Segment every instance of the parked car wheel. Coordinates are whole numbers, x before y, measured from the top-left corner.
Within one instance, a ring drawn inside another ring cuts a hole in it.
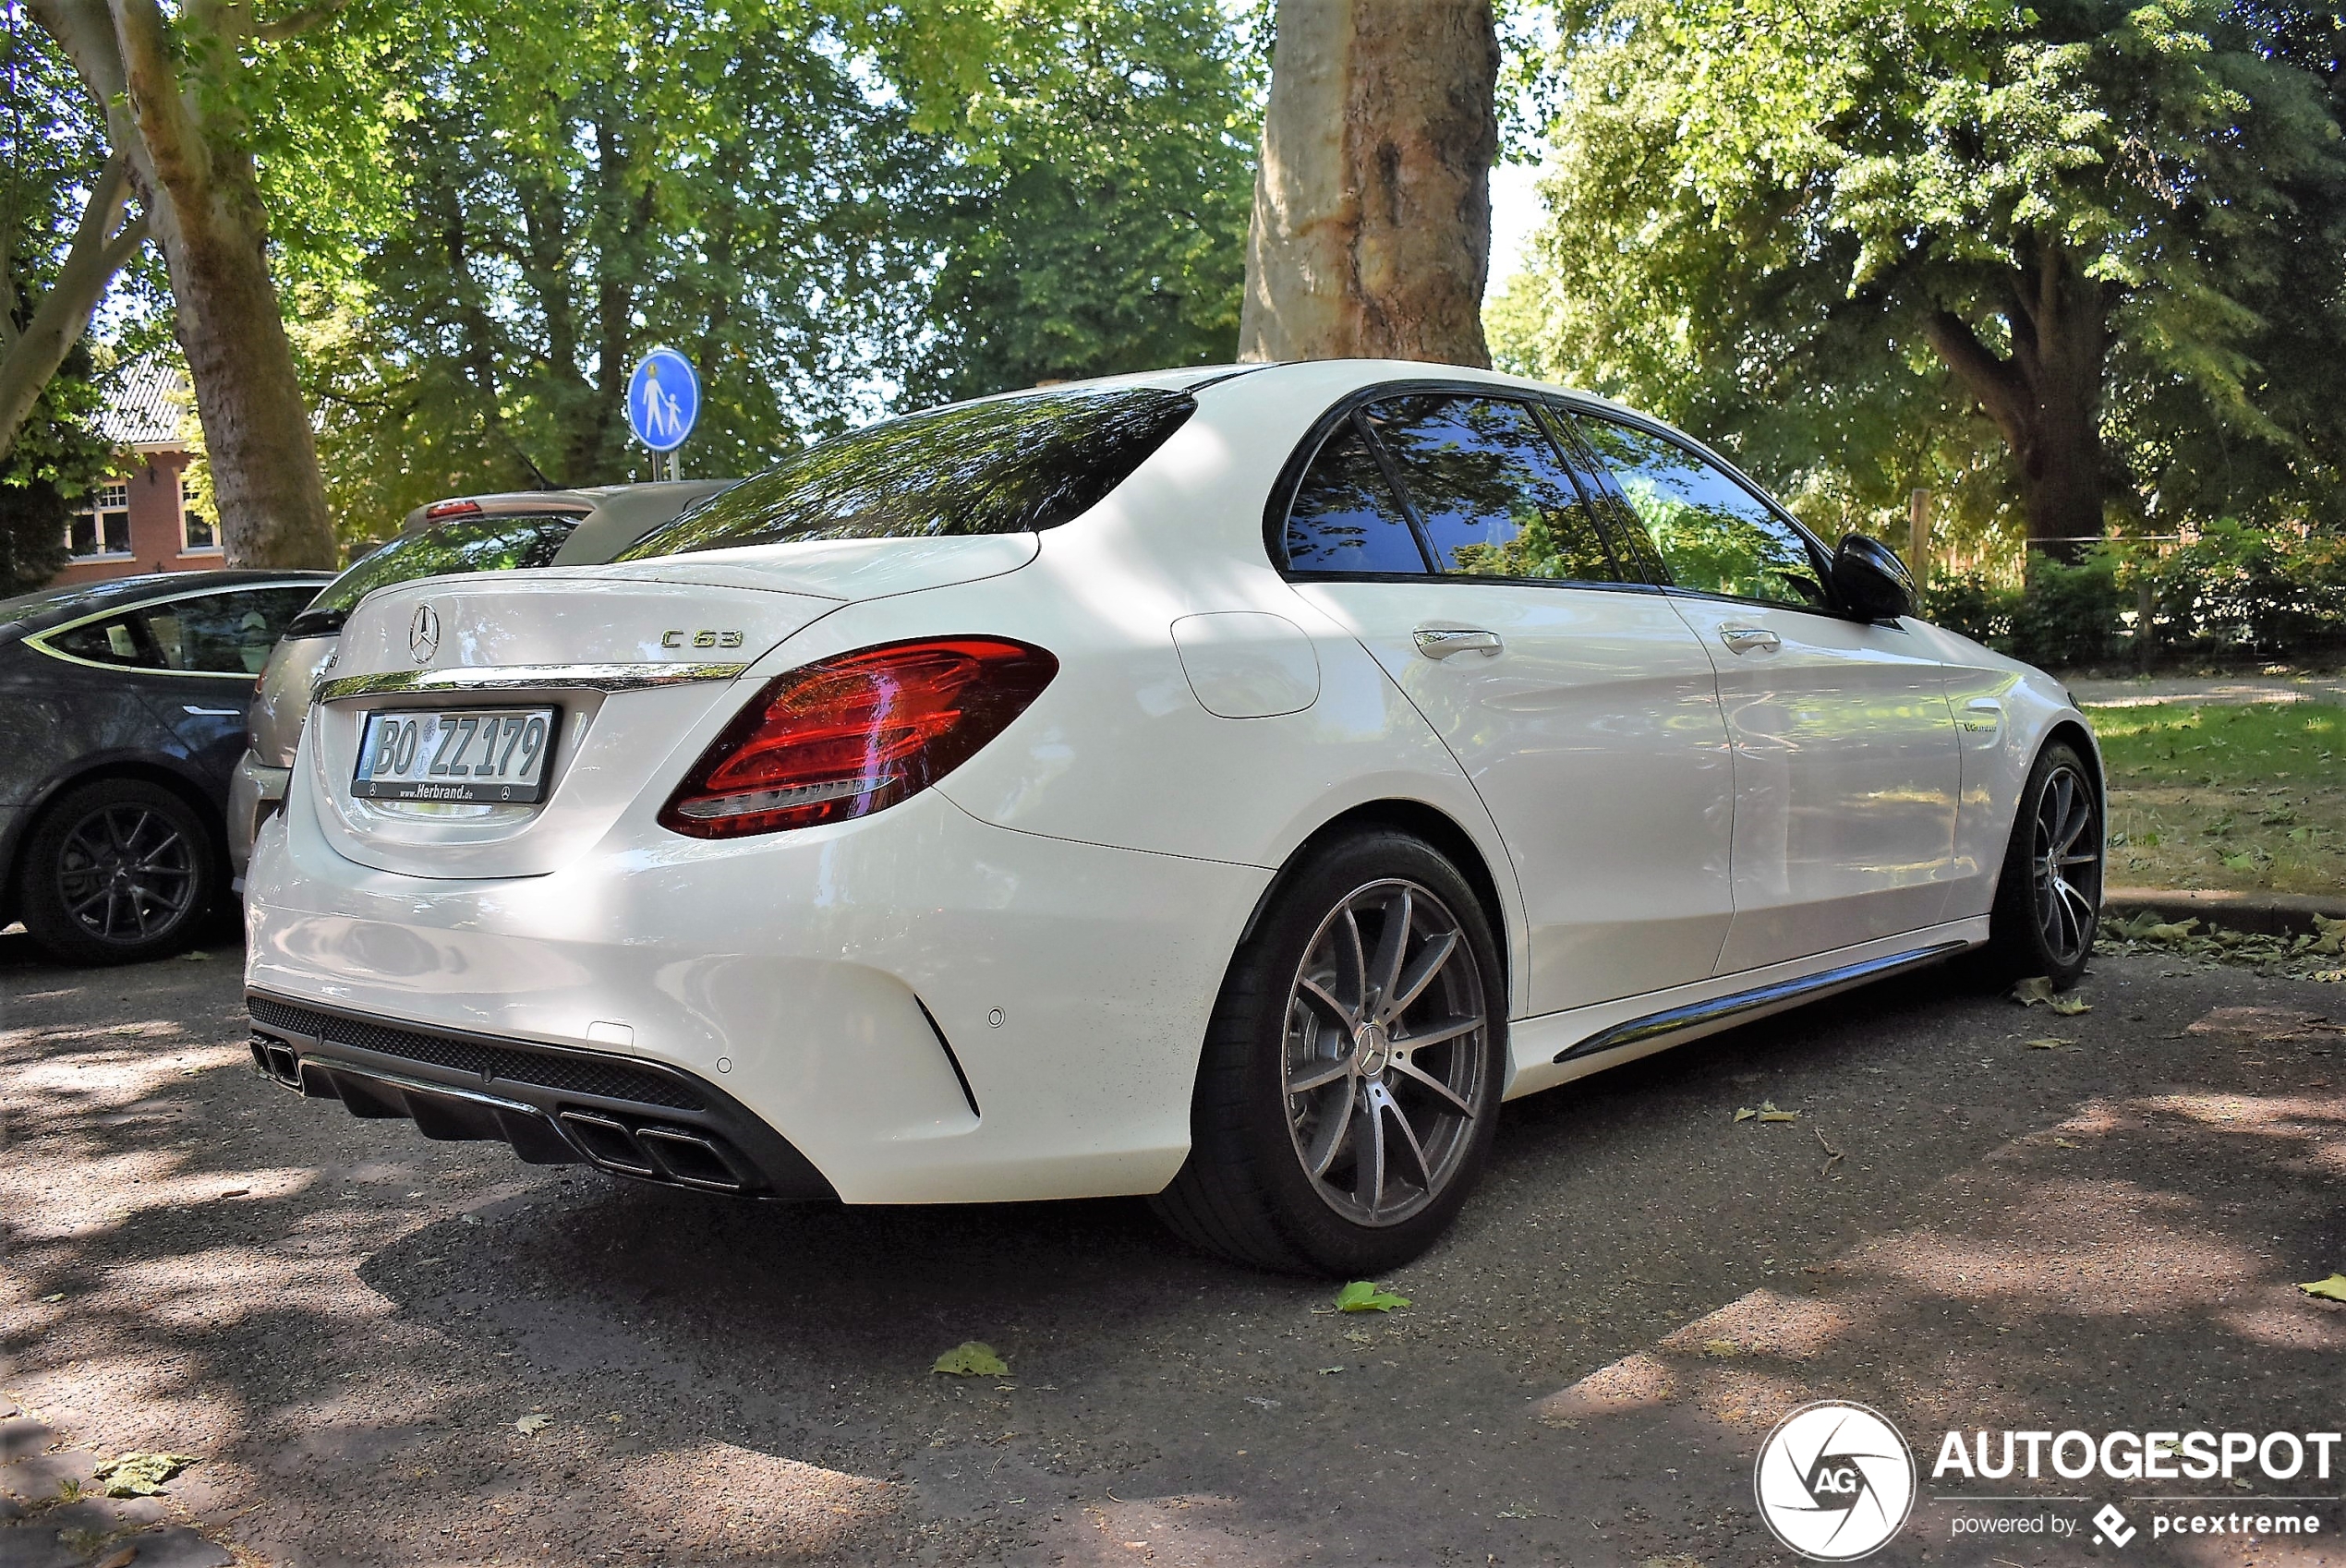
[[[216,892],[216,858],[211,838],[195,810],[171,790],[143,779],[107,778],[73,788],[53,803],[30,836],[20,870],[19,908],[28,931],[43,948],[62,961],[85,964],[130,962],[159,957],[187,947]]]
[[[2059,741],[2045,747],[2032,768],[2014,823],[1991,915],[1989,959],[1994,977],[2001,983],[2038,975],[2049,977],[2058,990],[2073,987],[2084,974],[2098,927],[2103,879],[2104,840],[2101,808],[2089,766],[2072,745]]]
[[[1505,995],[1493,939],[1477,898],[1453,865],[1422,840],[1385,831],[1332,844],[1288,878],[1231,966],[1212,1020],[1192,1110],[1192,1151],[1174,1183],[1154,1201],[1160,1217],[1192,1243],[1243,1262],[1283,1271],[1364,1276],[1411,1260],[1431,1244],[1468,1196],[1486,1159],[1495,1127],[1505,1056]]]

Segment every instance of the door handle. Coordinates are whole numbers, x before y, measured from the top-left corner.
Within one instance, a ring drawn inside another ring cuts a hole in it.
[[[1760,628],[1730,624],[1720,628],[1720,638],[1732,652],[1740,655],[1755,649],[1772,650],[1781,647],[1781,638],[1773,632]]]
[[[1415,630],[1413,636],[1418,651],[1437,661],[1466,651],[1479,652],[1487,657],[1495,657],[1504,650],[1500,635],[1487,630],[1446,627],[1425,627]]]

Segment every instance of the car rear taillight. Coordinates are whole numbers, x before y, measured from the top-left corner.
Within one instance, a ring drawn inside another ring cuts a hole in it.
[[[427,521],[437,521],[457,516],[468,516],[479,513],[484,510],[478,501],[460,499],[444,501],[433,503],[425,509],[424,516]]]
[[[694,838],[731,838],[858,818],[901,801],[940,779],[993,739],[1033,702],[1058,672],[1057,658],[1043,649],[1008,640],[974,636],[901,642],[835,657],[777,677],[711,745],[659,813],[661,826]]]

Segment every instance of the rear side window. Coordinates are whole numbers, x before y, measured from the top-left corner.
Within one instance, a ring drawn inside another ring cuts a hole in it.
[[[369,592],[424,577],[548,566],[580,520],[574,513],[490,516],[437,525],[397,537],[357,562],[329,585],[294,621],[288,633],[296,637],[326,635],[337,633],[352,609]]]
[[[1106,498],[1188,419],[1197,406],[1189,394],[1162,388],[1049,392],[943,408],[883,422],[816,442],[774,468],[716,495],[620,553],[618,561],[764,544],[822,540],[1002,535],[1046,529],[1069,522]]]
[[[92,662],[131,668],[162,668],[161,662],[142,635],[138,612],[131,611],[114,618],[48,634],[41,640],[56,652]]]
[[[1622,579],[1593,513],[1544,427],[1529,405],[1505,400],[1430,393],[1393,399],[1371,405],[1364,414],[1388,451],[1443,573],[1611,584]]]
[[[1422,575],[1428,569],[1409,522],[1359,428],[1348,418],[1324,445],[1300,484],[1289,512],[1285,536],[1288,566],[1296,573],[1391,573]]]

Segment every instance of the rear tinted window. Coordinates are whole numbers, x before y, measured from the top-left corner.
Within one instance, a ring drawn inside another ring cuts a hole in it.
[[[575,514],[526,514],[485,517],[439,525],[397,537],[355,564],[326,587],[288,630],[293,636],[324,635],[338,631],[350,611],[369,592],[424,577],[540,567],[550,564],[580,519]]]
[[[884,422],[817,442],[768,471],[722,492],[620,553],[619,561],[770,543],[836,539],[999,535],[1052,528],[1086,512],[1121,483],[1196,410],[1183,392],[1141,388],[1047,392],[949,407]]]

